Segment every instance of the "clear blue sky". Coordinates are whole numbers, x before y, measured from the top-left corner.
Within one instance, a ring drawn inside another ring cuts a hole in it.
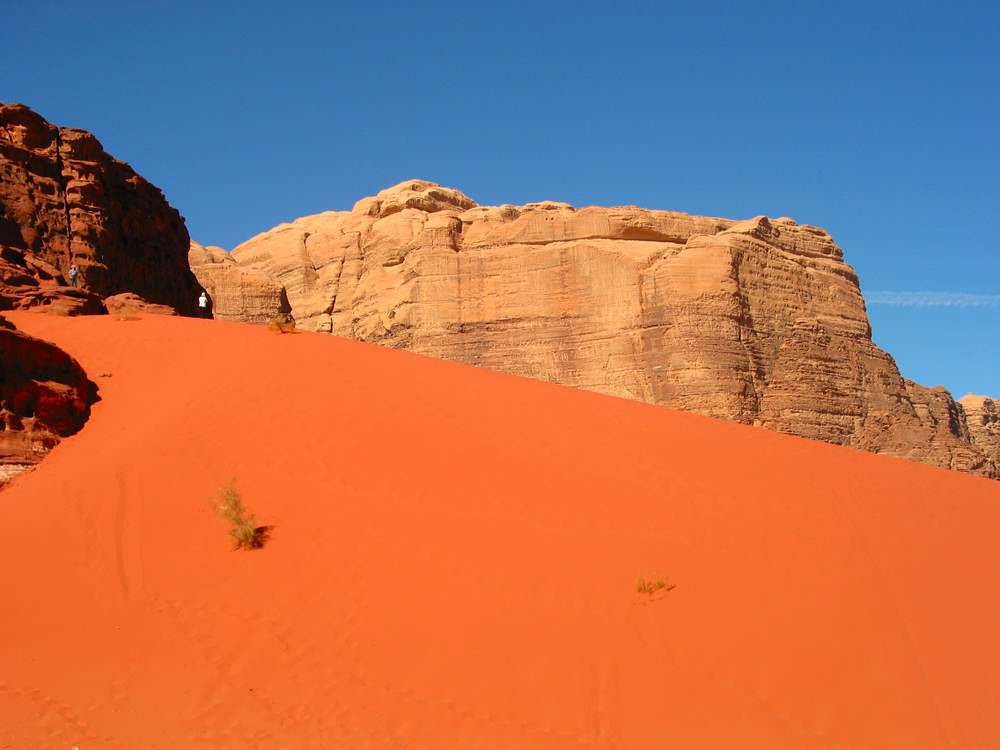
[[[1000,255],[995,225],[1000,213],[1000,4],[993,2],[720,2],[372,3],[288,2],[190,3],[44,2],[9,3],[0,26],[0,100],[25,102],[54,122],[93,130],[109,150],[163,189],[198,241],[229,247],[277,223],[320,210],[349,208],[356,199],[403,179],[421,177],[459,188],[481,203],[518,203],[545,198],[584,204],[628,204],[737,218],[785,215],[829,229],[844,249],[870,297],[875,340],[895,355],[905,375],[922,383],[1000,395]]]

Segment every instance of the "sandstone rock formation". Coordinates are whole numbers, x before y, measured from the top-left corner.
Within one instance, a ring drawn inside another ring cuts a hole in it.
[[[172,307],[148,302],[138,295],[131,293],[122,293],[108,297],[103,301],[109,314],[115,315],[148,314],[173,316],[177,314]]]
[[[1000,400],[974,394],[968,394],[958,401],[965,413],[970,437],[975,446],[993,459],[994,463],[1000,466]]]
[[[265,323],[275,318],[286,318],[291,310],[284,288],[277,282],[260,272],[238,265],[230,255],[221,248],[201,245],[191,241],[189,253],[189,264],[201,284],[208,292],[215,319],[259,323]]]
[[[76,433],[88,418],[91,404],[96,400],[96,388],[75,360],[56,346],[23,334],[7,321],[0,318],[0,440],[0,485],[4,484],[10,477],[38,462],[61,438]]]
[[[282,224],[243,243],[229,257],[191,265],[206,287],[213,283],[213,267],[222,265],[229,282],[215,301],[217,317],[257,321],[281,314],[284,294],[299,329],[328,332],[502,371],[742,422],[797,435],[989,476],[998,476],[998,461],[972,442],[963,412],[944,389],[928,389],[904,379],[890,355],[875,346],[856,274],[826,231],[785,218],[739,221],[625,207],[576,209],[566,203],[542,202],[519,206],[480,207],[459,191],[413,179],[362,200],[350,212],[326,212]],[[270,281],[274,288],[243,301],[240,272]]]
[[[167,305],[192,315],[200,288],[187,265],[189,238],[181,215],[168,204],[160,190],[135,173],[130,166],[109,156],[94,136],[79,129],[55,127],[24,105],[0,105],[0,310],[59,303],[77,312],[101,310],[99,298],[130,291],[154,303]],[[79,267],[81,290],[69,289],[67,273],[72,262]],[[72,300],[84,300],[74,306]]]

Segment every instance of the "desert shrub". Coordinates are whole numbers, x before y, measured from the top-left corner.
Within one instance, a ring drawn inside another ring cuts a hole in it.
[[[653,577],[639,576],[636,587],[637,593],[651,596],[657,592],[663,590],[670,591],[673,587],[664,578],[658,577]]]
[[[275,317],[268,321],[267,326],[270,330],[278,334],[295,333],[296,331],[296,325],[294,320],[290,320],[279,317]]]
[[[233,482],[231,482],[219,489],[219,497],[216,507],[217,514],[231,524],[229,533],[233,540],[235,549],[251,550],[263,547],[270,527],[265,526],[258,526],[255,517],[248,514],[243,504],[242,499]]]

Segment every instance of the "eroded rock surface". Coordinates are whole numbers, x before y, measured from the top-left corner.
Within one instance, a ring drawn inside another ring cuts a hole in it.
[[[212,305],[214,317],[218,319],[256,323],[265,323],[276,318],[284,319],[289,316],[291,309],[284,289],[280,284],[259,271],[241,266],[222,248],[201,245],[192,241],[190,245],[189,262],[200,283],[207,291]]]
[[[974,394],[968,394],[959,401],[965,412],[969,434],[973,443],[1000,467],[1000,400]]]
[[[104,303],[109,314],[123,316],[138,314],[160,315],[175,316],[176,312],[171,306],[152,303],[133,293],[122,293],[105,298]]]
[[[972,441],[963,412],[944,389],[928,389],[903,379],[892,357],[874,345],[857,277],[828,232],[784,218],[736,221],[626,206],[576,208],[564,203],[542,202],[519,206],[479,206],[459,191],[412,179],[358,202],[351,211],[321,213],[278,226],[245,242],[224,258],[191,265],[206,287],[222,288],[212,274],[231,279],[214,298],[217,318],[260,321],[279,315],[285,297],[299,329],[322,331],[512,373],[756,425],[788,433],[994,477],[998,475],[997,461]],[[272,282],[267,294],[243,294],[242,273]]]
[[[0,309],[46,306],[55,302],[71,313],[103,311],[101,298],[124,292],[134,292],[152,303],[168,305],[185,314],[193,314],[200,288],[187,263],[189,238],[181,215],[166,202],[161,191],[137,174],[129,165],[108,155],[94,136],[83,130],[55,127],[23,104],[0,105]],[[69,268],[74,262],[78,268],[80,289],[70,289]]]
[[[12,324],[0,317],[0,442],[0,486],[16,474],[40,461],[61,439],[79,431],[89,416],[91,406],[96,399],[96,387],[88,378],[77,361],[57,347],[16,330]]]

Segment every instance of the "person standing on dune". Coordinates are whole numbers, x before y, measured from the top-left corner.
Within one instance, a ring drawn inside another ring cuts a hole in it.
[[[199,317],[205,318],[209,318],[208,307],[208,300],[206,292],[202,290],[202,292],[198,299]]]

